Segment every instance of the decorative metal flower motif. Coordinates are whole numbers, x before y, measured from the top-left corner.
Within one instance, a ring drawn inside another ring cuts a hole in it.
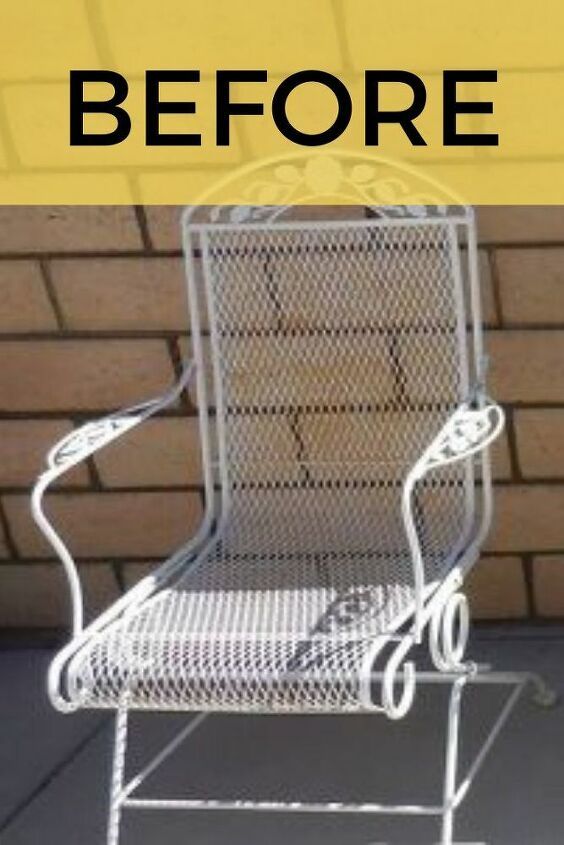
[[[86,424],[63,439],[49,457],[49,464],[53,467],[60,467],[84,458],[95,451],[102,445],[114,439],[123,431],[133,426],[136,421],[134,417],[128,416],[109,418]]]
[[[461,409],[455,413],[451,423],[445,429],[442,436],[437,440],[427,458],[427,469],[450,462],[473,452],[487,441],[495,431],[498,423],[491,413],[497,406],[489,405],[481,409]]]
[[[247,174],[248,184],[244,192],[249,201],[246,205],[218,205],[211,208],[209,218],[211,222],[249,223],[267,220],[286,206],[298,204],[313,204],[331,199],[335,204],[340,203],[365,205],[379,216],[417,218],[447,216],[450,207],[444,203],[446,192],[430,190],[428,182],[386,162],[372,161],[349,155],[329,155],[321,153],[282,161],[273,161]]]

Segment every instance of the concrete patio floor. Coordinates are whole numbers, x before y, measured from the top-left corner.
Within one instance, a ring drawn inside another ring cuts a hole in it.
[[[280,798],[436,802],[439,796],[446,697],[444,690],[420,689],[415,707],[406,720],[394,724],[381,717],[270,717],[212,716],[170,760],[167,768],[144,786],[144,794],[173,797]],[[112,721],[107,714],[58,715],[50,708],[43,690],[49,651],[20,649],[0,651],[0,734],[0,842],[4,845],[100,845],[104,844]],[[456,841],[491,845],[560,845],[564,840],[564,705],[542,711],[523,698],[490,755],[457,819]],[[128,811],[120,845],[255,845],[341,845],[432,843],[437,841],[436,819],[392,819],[381,816],[325,816]],[[535,668],[564,694],[564,629],[505,629],[479,629],[471,648],[472,658],[492,662],[498,669]],[[469,692],[465,711],[463,757],[470,755],[501,700],[496,692],[480,688]],[[179,724],[178,716],[136,716],[133,727],[133,769]]]

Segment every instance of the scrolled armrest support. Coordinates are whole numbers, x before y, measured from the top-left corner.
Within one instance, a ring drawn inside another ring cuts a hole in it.
[[[502,408],[489,400],[483,407],[474,408],[466,403],[457,408],[414,466],[411,472],[419,479],[435,467],[447,465],[466,458],[486,448],[496,439],[503,429],[505,418]]]
[[[488,399],[484,399],[483,403],[475,408],[471,402],[464,402],[453,412],[439,432],[411,468],[404,481],[402,493],[402,517],[413,561],[416,609],[415,614],[415,640],[420,641],[425,622],[423,597],[425,584],[424,562],[417,527],[415,521],[413,503],[413,495],[416,485],[426,474],[434,469],[466,459],[488,447],[499,435],[503,429],[505,420],[504,412],[500,406]]]
[[[118,438],[176,400],[190,380],[194,371],[194,363],[190,361],[184,368],[178,381],[171,390],[159,397],[108,415],[94,422],[90,422],[71,432],[53,446],[47,456],[45,470],[39,477],[33,489],[31,499],[31,508],[34,521],[63,564],[70,589],[72,608],[72,636],[76,636],[82,631],[84,618],[82,592],[76,564],[69,550],[45,514],[43,507],[43,498],[50,485],[73,467]]]

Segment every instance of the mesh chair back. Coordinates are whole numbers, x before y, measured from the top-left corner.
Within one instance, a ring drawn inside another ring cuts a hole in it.
[[[304,557],[323,567],[324,563],[383,568],[383,580],[410,584],[414,578],[400,510],[402,482],[408,470],[452,410],[467,395],[470,376],[465,290],[465,257],[456,223],[448,218],[343,220],[291,222],[284,215],[269,223],[208,224],[196,227],[197,248],[201,253],[200,277],[192,287],[194,330],[203,340],[196,344],[205,376],[207,400],[201,394],[199,403],[213,405],[215,426],[212,451],[223,516],[222,555],[231,559],[280,560],[283,579],[283,561]],[[428,578],[440,576],[462,543],[474,510],[472,465],[461,463],[428,477],[418,494],[418,517]]]

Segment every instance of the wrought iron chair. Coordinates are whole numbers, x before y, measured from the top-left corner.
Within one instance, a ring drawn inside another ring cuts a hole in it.
[[[549,694],[535,675],[493,672],[464,660],[469,623],[462,582],[477,558],[490,521],[491,491],[488,446],[503,428],[503,411],[485,395],[476,244],[472,211],[464,207],[376,207],[366,219],[319,220],[291,207],[220,207],[189,209],[183,221],[192,322],[193,358],[169,394],[86,425],[56,444],[32,495],[34,519],[62,560],[70,582],[74,615],[72,640],[52,661],[48,690],[57,709],[116,708],[117,718],[108,843],[117,845],[123,809],[162,808],[433,814],[441,819],[443,845],[452,843],[454,812],[526,683],[533,680],[540,696]],[[403,718],[413,703],[417,682],[451,685],[443,795],[437,806],[213,800],[209,799],[163,800],[136,797],[136,788],[210,713],[220,711],[264,713],[380,713],[391,719]],[[41,500],[46,489],[61,474],[174,401],[191,381],[195,381],[200,423],[206,502],[205,516],[196,537],[89,626],[83,627],[80,585],[72,556],[45,516]],[[470,683],[507,683],[512,692],[467,777],[456,781],[461,691]],[[128,784],[124,780],[128,712],[139,709],[200,712],[168,746]],[[435,668],[416,667],[412,654],[423,642]]]

